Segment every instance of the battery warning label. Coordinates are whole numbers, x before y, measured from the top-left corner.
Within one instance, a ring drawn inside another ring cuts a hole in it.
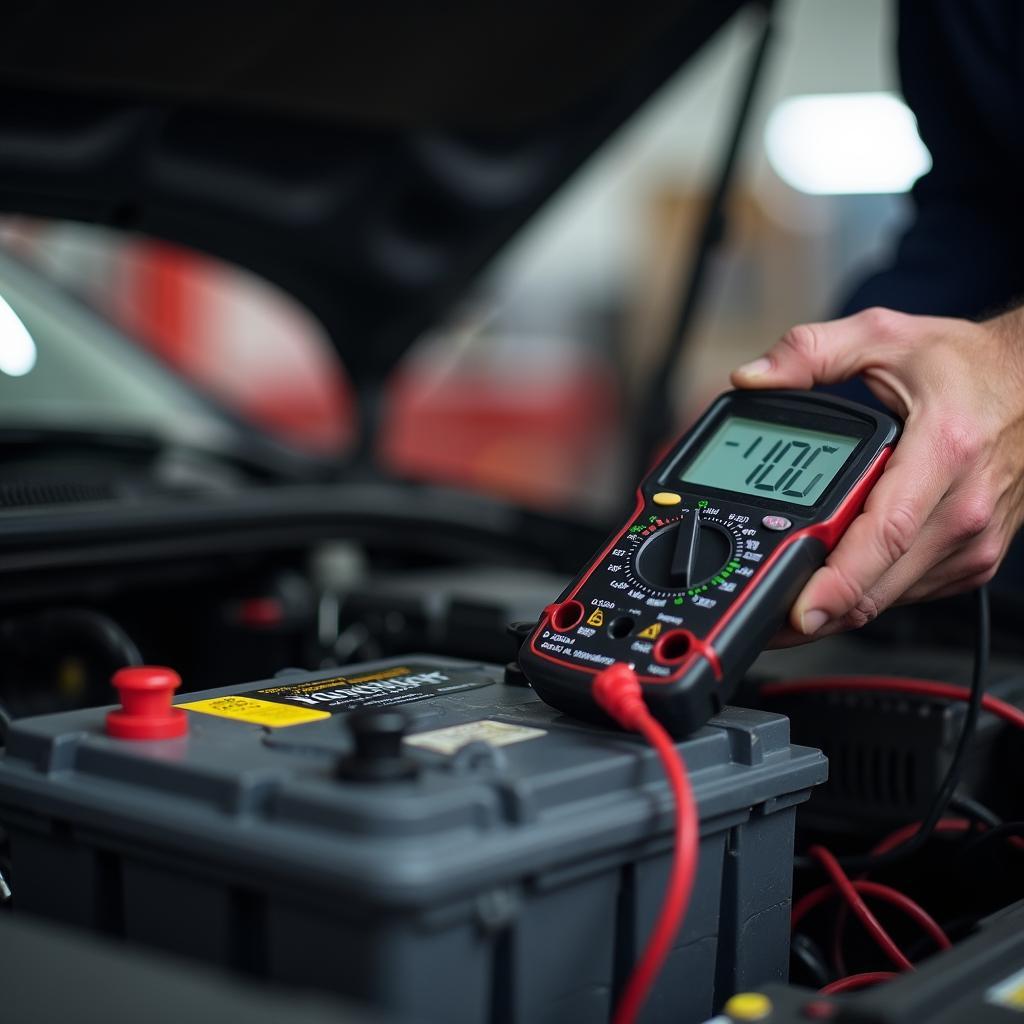
[[[501,747],[548,735],[545,730],[488,719],[470,722],[415,734],[404,739],[404,743],[450,756],[469,743],[482,742],[493,747]]]
[[[310,709],[292,708],[271,702],[252,698],[242,695],[227,695],[220,697],[176,705],[188,710],[263,726],[276,728],[307,723],[329,718],[329,713]]]
[[[455,669],[441,670],[428,666],[410,664],[354,675],[287,683],[220,697],[176,705],[188,710],[269,727],[283,727],[321,720],[335,714],[366,708],[389,707],[426,699],[434,696],[482,687],[493,682],[478,670]]]

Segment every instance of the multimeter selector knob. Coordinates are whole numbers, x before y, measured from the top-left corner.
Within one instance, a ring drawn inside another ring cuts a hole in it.
[[[651,535],[639,550],[636,557],[636,571],[644,582],[657,590],[680,590],[695,586],[711,578],[726,566],[733,554],[732,539],[726,531],[714,524],[699,522],[694,529],[692,524],[685,520],[665,526]]]

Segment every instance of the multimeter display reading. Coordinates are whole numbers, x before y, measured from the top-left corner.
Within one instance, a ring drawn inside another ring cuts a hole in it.
[[[686,483],[709,486],[741,494],[756,495],[808,506],[814,505],[841,469],[860,441],[859,437],[775,424],[737,417],[728,417],[681,475],[680,479]]]
[[[604,719],[591,694],[594,674],[619,661],[633,666],[650,710],[677,736],[699,727],[728,700],[739,679],[781,626],[800,591],[858,513],[895,445],[900,425],[884,412],[812,392],[734,391],[721,396],[640,484],[633,513],[543,615],[518,656],[524,674],[544,700],[569,714]]]

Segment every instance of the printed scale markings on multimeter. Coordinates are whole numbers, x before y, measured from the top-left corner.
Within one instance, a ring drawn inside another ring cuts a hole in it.
[[[844,401],[804,392],[731,392],[720,397],[639,487],[635,514],[547,612],[519,656],[524,671],[544,700],[573,714],[593,714],[588,691],[593,673],[619,660],[634,665],[653,711],[678,733],[695,729],[726,701],[739,678],[784,620],[792,601],[859,510],[896,442],[900,426],[886,414]]]

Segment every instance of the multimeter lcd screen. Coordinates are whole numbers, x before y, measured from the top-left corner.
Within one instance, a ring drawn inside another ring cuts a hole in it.
[[[679,477],[683,482],[808,506],[814,505],[842,468],[848,457],[858,444],[861,438],[729,416]]]

